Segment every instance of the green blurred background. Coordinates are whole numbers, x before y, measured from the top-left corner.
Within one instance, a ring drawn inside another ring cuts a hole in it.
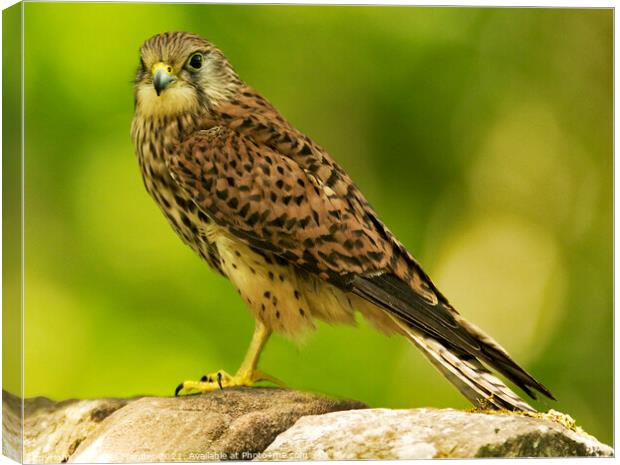
[[[494,336],[560,400],[534,404],[571,413],[584,428],[609,444],[612,440],[613,365],[612,216],[612,10],[100,4],[25,3],[25,248],[25,396],[44,395],[56,398],[171,394],[177,383],[220,368],[235,371],[246,349],[254,324],[232,286],[209,270],[175,235],[143,188],[129,135],[132,112],[132,82],[140,44],[150,35],[167,30],[188,30],[206,36],[222,49],[242,77],[271,101],[292,122],[326,148],[352,176],[383,219],[425,267],[455,307]],[[406,340],[379,335],[361,320],[358,328],[321,326],[300,345],[275,336],[265,350],[261,368],[285,380],[292,387],[358,399],[374,406],[402,408],[424,406],[467,408],[468,404]]]

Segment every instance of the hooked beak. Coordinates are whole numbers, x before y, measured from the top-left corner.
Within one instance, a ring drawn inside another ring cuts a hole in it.
[[[175,80],[175,76],[172,73],[173,70],[171,66],[161,62],[155,64],[152,68],[153,84],[158,97],[163,90],[164,90]]]

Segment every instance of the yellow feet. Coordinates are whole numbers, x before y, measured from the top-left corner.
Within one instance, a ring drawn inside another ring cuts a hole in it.
[[[178,385],[174,392],[176,397],[182,392],[187,394],[197,392],[203,393],[225,388],[229,387],[244,386],[250,387],[261,381],[268,381],[281,387],[285,387],[284,383],[276,378],[258,370],[254,370],[251,372],[238,373],[233,376],[222,370],[208,375],[204,375],[199,381],[186,381]]]
[[[254,386],[257,382],[264,381],[268,381],[281,387],[285,387],[284,383],[276,378],[266,374],[257,369],[260,354],[267,341],[271,334],[271,330],[267,328],[260,321],[256,321],[256,327],[248,350],[240,368],[234,376],[232,376],[222,370],[208,375],[204,375],[199,381],[186,381],[178,385],[175,391],[175,396],[179,395],[183,390],[185,393],[198,392],[209,392],[227,387],[244,386]]]

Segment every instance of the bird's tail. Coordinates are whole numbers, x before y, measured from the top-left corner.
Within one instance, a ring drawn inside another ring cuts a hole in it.
[[[498,378],[491,373],[476,357],[465,353],[459,354],[446,348],[442,343],[432,337],[426,336],[397,317],[391,317],[394,321],[414,345],[418,347],[438,370],[474,405],[486,409],[498,409],[515,410],[535,412],[536,410],[524,401]]]

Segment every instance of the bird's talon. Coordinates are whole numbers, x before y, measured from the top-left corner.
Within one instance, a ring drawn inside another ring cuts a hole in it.
[[[180,383],[176,388],[174,394],[175,397],[179,395],[179,392],[183,389],[184,385],[184,383]]]
[[[277,385],[283,387],[284,383],[277,379],[258,370],[239,370],[235,375],[231,375],[223,370],[204,375],[198,380],[187,380],[177,386],[175,390],[175,397],[182,394],[199,393],[205,393],[232,387],[238,387],[242,386],[249,387],[256,385],[257,383],[266,381]]]

